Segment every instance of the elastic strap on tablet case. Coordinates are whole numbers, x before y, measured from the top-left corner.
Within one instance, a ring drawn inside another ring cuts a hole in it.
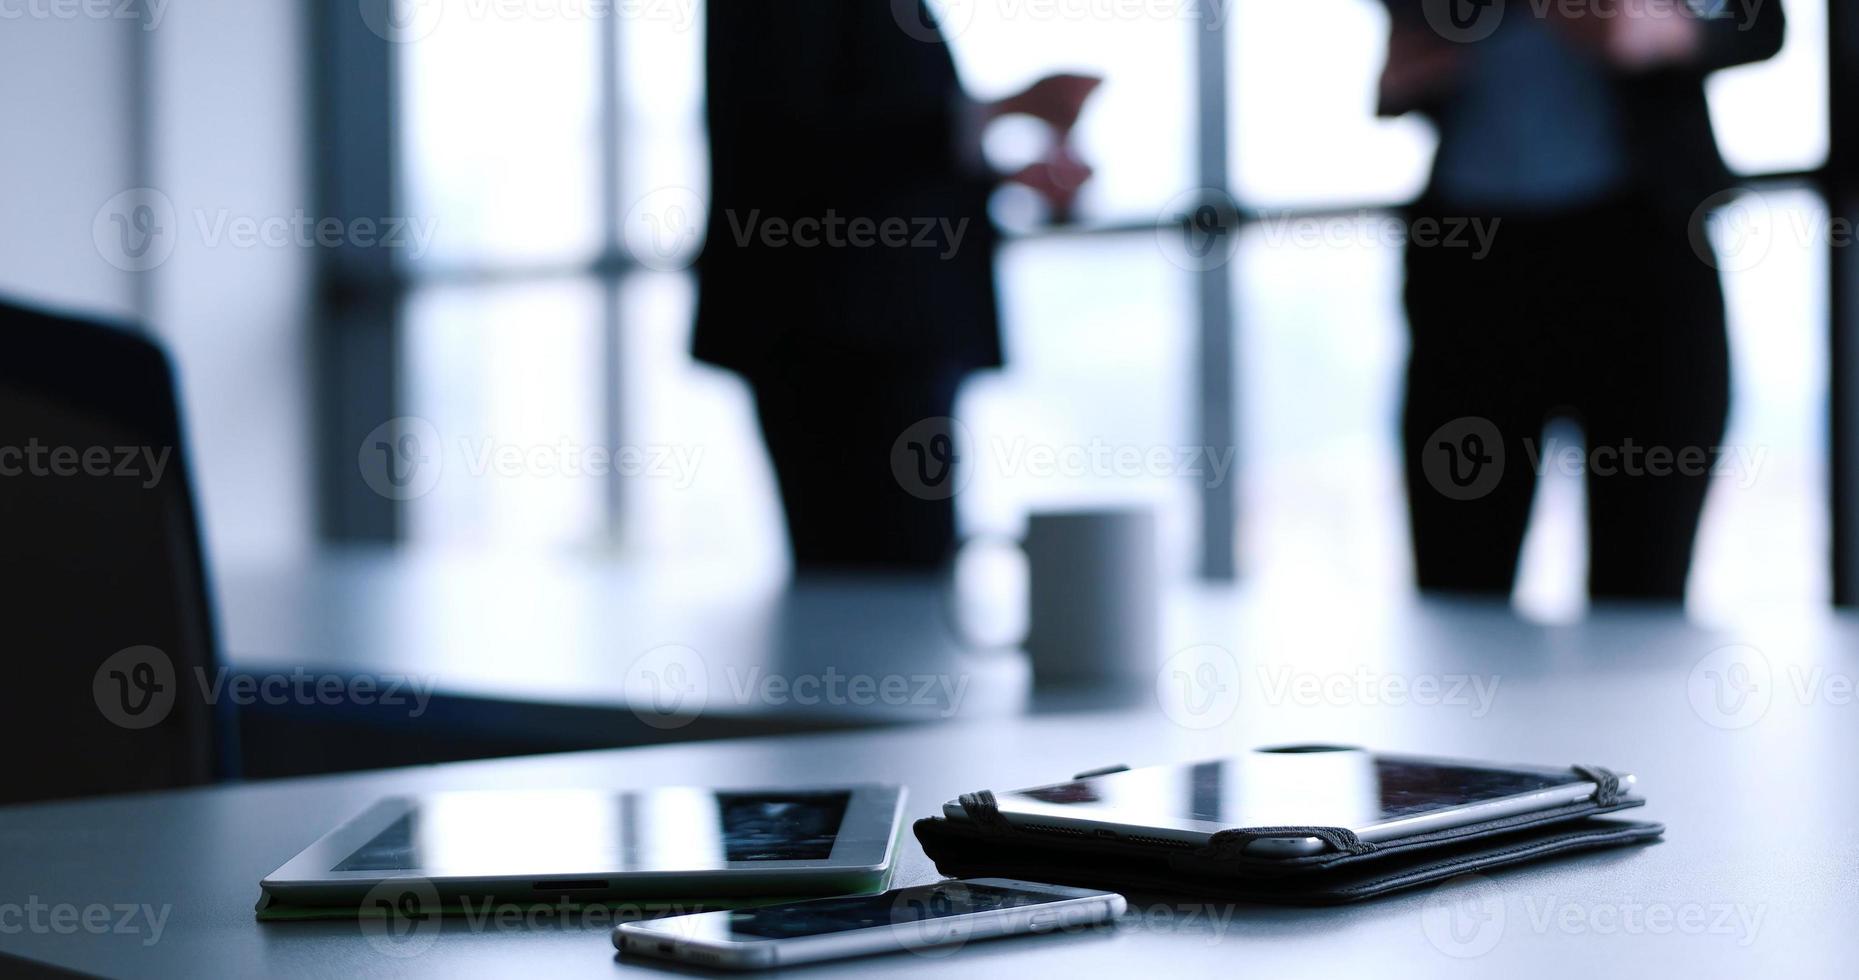
[[[1367,854],[1376,850],[1376,844],[1362,841],[1352,830],[1338,827],[1294,826],[1239,828],[1220,831],[1210,837],[1206,846],[1196,853],[1200,856],[1216,860],[1238,858],[1249,844],[1262,839],[1283,839],[1316,838],[1324,842],[1331,851],[1356,855]]]
[[[1594,803],[1600,806],[1614,806],[1622,796],[1619,776],[1602,766],[1577,764],[1570,767],[1576,774],[1595,783],[1597,788],[1593,797]]]
[[[978,792],[963,794],[958,798],[958,802],[972,823],[979,829],[990,834],[1004,834],[1012,832],[1012,826],[1000,813],[997,800],[991,790],[982,790]]]

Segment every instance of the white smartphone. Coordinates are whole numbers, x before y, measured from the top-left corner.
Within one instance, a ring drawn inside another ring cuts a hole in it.
[[[1025,933],[1038,933],[1110,922],[1125,912],[1126,900],[1112,892],[995,878],[953,879],[876,894],[671,917],[622,924],[613,929],[613,942],[623,955],[664,958],[706,967],[760,969],[887,952],[912,951],[928,956],[946,955],[967,942]]]
[[[1311,826],[1348,828],[1364,841],[1377,842],[1575,803],[1592,798],[1597,786],[1571,769],[1380,754],[1347,746],[1299,745],[1255,750],[1236,757],[1179,765],[1119,771],[1058,784],[996,794],[1000,813],[1012,825],[1032,831],[1123,840],[1158,846],[1202,846],[1219,830],[1238,827]],[[1315,837],[1254,840],[1247,852],[1276,858],[1321,853],[1326,845]],[[944,804],[946,818],[967,819],[959,800]],[[1633,775],[1621,774],[1619,789],[1626,792],[1636,784]]]

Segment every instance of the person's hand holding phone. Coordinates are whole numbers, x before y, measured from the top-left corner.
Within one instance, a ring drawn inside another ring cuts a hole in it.
[[[1011,115],[1025,115],[1043,122],[1049,130],[1049,144],[1042,157],[1005,175],[1004,179],[1032,190],[1046,202],[1054,222],[1068,221],[1080,190],[1093,174],[1093,170],[1077,153],[1070,140],[1070,135],[1087,101],[1103,81],[1102,77],[1072,73],[1058,73],[1041,78],[1020,92],[992,103],[986,108],[989,121]]]
[[[1604,7],[1575,9],[1553,7],[1558,14],[1551,24],[1596,51],[1614,68],[1628,72],[1646,71],[1690,61],[1699,54],[1703,41],[1703,28],[1687,5],[1651,0],[1613,0]]]
[[[1073,73],[1058,73],[1041,78],[1020,92],[997,101],[990,106],[990,118],[997,118],[1008,115],[1023,114],[1043,121],[1052,129],[1056,142],[1067,139],[1090,96],[1103,81],[1102,77]]]
[[[1055,145],[1044,158],[1029,164],[1004,178],[1009,182],[1019,184],[1032,190],[1048,203],[1055,221],[1067,221],[1082,186],[1091,176],[1094,170],[1073,152],[1067,142]]]

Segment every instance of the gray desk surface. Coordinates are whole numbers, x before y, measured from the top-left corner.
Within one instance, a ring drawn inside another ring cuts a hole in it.
[[[1039,782],[1104,763],[1152,764],[1284,740],[1351,741],[1385,748],[1541,762],[1595,761],[1635,771],[1652,803],[1643,813],[1669,824],[1664,844],[1494,873],[1463,902],[1427,890],[1344,908],[1313,910],[1167,903],[1139,905],[1117,930],[975,943],[944,960],[904,954],[793,971],[851,977],[882,971],[933,977],[973,969],[1024,976],[1568,976],[1849,976],[1859,943],[1859,773],[1850,752],[1859,734],[1859,627],[1819,616],[1796,616],[1737,630],[1705,630],[1666,614],[1602,612],[1575,626],[1530,626],[1494,608],[1419,605],[1348,609],[1294,602],[1209,600],[1193,610],[1189,627],[1233,657],[1204,651],[1159,672],[1164,687],[1184,678],[1208,681],[1191,701],[1152,697],[1121,711],[1004,717],[870,731],[686,744],[440,766],[0,810],[0,951],[80,971],[139,976],[606,976],[643,969],[615,959],[604,928],[546,923],[476,929],[450,921],[418,955],[395,957],[349,923],[256,924],[251,915],[257,880],[325,830],[385,794],[418,789],[533,786],[770,785],[858,779],[907,783],[912,814],[929,814],[962,790]],[[89,935],[82,919],[26,918],[27,909],[147,906],[166,918],[157,942],[145,920]],[[912,842],[903,855],[900,881],[926,881],[934,872]]]
[[[674,705],[681,685],[687,695],[663,723],[675,730],[683,712],[694,710],[704,718],[849,723],[908,722],[1018,713],[1026,707],[1031,681],[1023,660],[1009,651],[970,651],[955,640],[943,581],[935,576],[869,576],[788,582],[763,570],[651,565],[590,556],[481,558],[365,549],[327,551],[298,563],[229,569],[218,584],[227,656],[234,669],[259,676],[300,671],[409,680],[440,695],[550,708],[566,707],[660,714],[649,702]],[[969,682],[959,691],[931,686],[922,698],[848,691],[847,664],[869,678],[959,677]],[[981,603],[963,617],[999,634],[1004,616]]]

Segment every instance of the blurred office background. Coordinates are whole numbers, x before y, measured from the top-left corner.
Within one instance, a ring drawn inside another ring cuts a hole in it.
[[[610,553],[730,574],[778,573],[784,562],[777,501],[743,385],[688,358],[694,256],[705,182],[701,6],[694,0],[593,5],[423,0],[382,21],[374,1],[310,4],[142,0],[139,19],[27,17],[0,32],[4,198],[0,293],[144,321],[174,348],[182,375],[210,551],[220,568],[288,559],[327,544],[391,541],[434,552]],[[1422,186],[1434,146],[1424,122],[1374,118],[1374,89],[1387,23],[1372,0],[1074,5],[1100,16],[1053,16],[1069,6],[954,0],[937,5],[969,88],[992,97],[1050,70],[1083,69],[1108,76],[1084,119],[1079,145],[1098,172],[1074,224],[1049,228],[1009,194],[996,203],[1011,240],[999,254],[1010,367],[968,385],[959,411],[985,457],[1018,445],[1167,447],[1237,444],[1233,479],[1214,487],[1195,475],[1064,477],[979,465],[959,504],[968,532],[1015,531],[1031,506],[1084,499],[1149,500],[1162,514],[1167,568],[1176,577],[1235,575],[1259,591],[1397,597],[1412,591],[1395,433],[1405,338],[1399,304],[1402,252],[1375,229]],[[1823,605],[1833,598],[1830,405],[1828,205],[1812,176],[1830,155],[1826,0],[1794,0],[1781,57],[1714,77],[1709,98],[1725,155],[1760,191],[1715,232],[1760,239],[1760,261],[1727,263],[1736,398],[1727,442],[1760,464],[1722,474],[1709,502],[1690,594],[1694,615],[1724,622],[1779,604]],[[1584,557],[1579,479],[1554,475],[1539,494],[1517,599],[1528,614],[1554,620],[1580,614]],[[219,217],[298,214],[406,217],[433,230],[426,249],[324,249],[213,244],[206,226]],[[535,472],[472,476],[471,447],[564,445],[699,453],[693,475],[602,479]],[[371,428],[401,415],[426,419],[444,438],[443,474],[429,492],[404,502],[373,493],[357,473],[357,450]],[[147,186],[166,196],[182,226],[171,256],[147,272],[126,271],[100,254],[93,223],[114,195]],[[1166,239],[1183,202],[1217,198],[1251,215],[1227,264],[1185,263]],[[670,254],[640,249],[634,219],[679,216]],[[990,151],[1007,160],[1024,151],[1008,131]],[[1298,220],[1328,222],[1313,245]]]

